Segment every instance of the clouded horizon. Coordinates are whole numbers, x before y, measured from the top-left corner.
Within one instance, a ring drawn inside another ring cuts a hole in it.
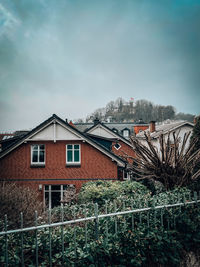
[[[110,101],[120,97],[128,101],[132,96],[135,100],[145,99],[155,104],[168,105],[173,105],[178,112],[200,114],[200,30],[200,0],[124,0],[103,0],[99,1],[91,0],[79,1],[73,0],[20,0],[16,1],[8,0],[1,0],[0,7],[0,131],[8,131],[32,128],[55,113],[63,118],[74,119],[85,117],[96,109],[104,106]]]

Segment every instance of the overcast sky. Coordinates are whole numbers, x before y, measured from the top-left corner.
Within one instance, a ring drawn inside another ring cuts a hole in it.
[[[180,112],[196,114],[200,114],[200,0],[104,0],[79,0],[0,0],[0,131],[10,131],[20,129],[31,129],[55,113],[62,118],[75,119],[85,117],[96,109],[104,106],[110,101],[120,97],[128,101],[132,96],[135,100],[144,99],[151,101],[155,104],[172,105]]]

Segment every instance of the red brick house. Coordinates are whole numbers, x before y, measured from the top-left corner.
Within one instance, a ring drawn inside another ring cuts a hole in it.
[[[85,132],[88,135],[93,139],[105,146],[110,147],[111,151],[116,155],[125,160],[126,160],[127,164],[132,164],[134,157],[135,159],[135,154],[131,143],[130,140],[119,134],[118,132],[111,129],[97,119],[94,120],[94,125],[89,128],[86,129]],[[125,170],[124,168],[122,175],[123,173],[122,179],[129,179],[130,175],[126,168]]]
[[[51,117],[29,132],[11,142],[4,143],[3,149],[0,153],[0,181],[15,182],[22,185],[28,185],[41,192],[41,199],[50,207],[57,205],[63,198],[63,191],[69,186],[74,185],[78,191],[83,183],[100,179],[107,180],[118,180],[121,176],[122,171],[126,168],[126,162],[115,153],[99,143],[87,134],[81,132],[54,114]]]

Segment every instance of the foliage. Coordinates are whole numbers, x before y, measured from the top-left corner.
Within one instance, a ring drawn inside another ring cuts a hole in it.
[[[108,267],[114,266],[118,267],[127,266],[157,267],[164,266],[179,266],[185,254],[191,251],[195,252],[200,245],[200,208],[199,204],[185,205],[181,207],[166,208],[154,210],[154,205],[161,205],[169,203],[173,203],[178,200],[186,203],[191,198],[189,189],[180,188],[181,190],[176,189],[149,198],[148,203],[140,201],[140,204],[135,198],[134,202],[143,207],[152,205],[152,209],[144,212],[115,217],[102,218],[97,222],[89,221],[87,224],[83,223],[63,227],[64,249],[64,253],[62,256],[62,227],[56,227],[51,229],[52,266],[103,266]],[[38,230],[37,238],[39,262],[39,266],[49,266],[49,249],[50,243],[49,239],[50,233],[48,229]],[[21,266],[21,236],[18,234],[11,234],[7,236],[9,255],[9,266]],[[36,245],[35,231],[23,234],[24,251],[25,266],[35,266],[35,259]],[[4,262],[5,239],[0,235],[0,263]],[[111,205],[107,212],[112,212],[115,207]],[[124,208],[128,210],[130,207],[125,198],[126,204]],[[89,209],[93,209],[90,204],[87,208],[90,215]],[[68,208],[74,210],[74,205]],[[75,212],[80,214],[80,209]],[[87,234],[87,243],[86,240],[86,232]],[[98,233],[96,230],[97,225]]]
[[[194,152],[195,152],[200,149],[200,116],[196,118],[196,124],[194,125],[193,132],[191,137],[191,141],[196,141],[195,144],[193,151]],[[200,174],[199,176],[190,186],[190,188],[194,191],[199,191],[200,189]],[[199,169],[200,171],[200,162],[197,162],[197,163],[194,168],[194,173],[198,171]]]
[[[95,110],[92,114],[87,116],[86,121],[87,123],[90,119],[98,117],[97,118],[103,121],[105,121],[109,118],[110,119],[114,122],[123,122],[131,120],[137,121],[141,119],[142,117],[142,120],[148,122],[152,120],[161,121],[163,121],[167,119],[174,119],[175,117],[175,109],[174,107],[169,105],[167,106],[160,105],[156,105],[151,102],[144,99],[138,100],[134,102],[132,100],[128,102],[126,102],[123,98],[119,97],[115,101],[111,101],[103,108],[99,108]],[[190,115],[189,117],[187,116],[187,118],[193,117],[193,115],[187,114],[183,114],[182,116],[186,115]]]
[[[1,183],[0,184],[0,221],[4,221],[4,216],[7,215],[9,223],[9,227],[12,228],[19,227],[20,225],[20,215],[21,211],[23,213],[23,217],[24,225],[27,226],[31,224],[34,219],[34,214],[36,209],[37,210],[39,216],[42,212],[42,204],[40,200],[39,199],[38,192],[37,192],[31,188],[27,187],[23,187],[13,183],[3,182]]]
[[[200,116],[196,118],[196,124],[194,125],[193,132],[191,138],[191,140],[197,139],[196,140],[194,148],[194,151],[198,151],[196,150],[200,149]]]
[[[118,198],[123,197],[129,197],[136,198],[140,195],[144,196],[144,195],[149,193],[149,190],[143,185],[137,182],[127,181],[114,181],[116,182],[108,181],[100,181],[100,180],[96,182],[89,182],[84,184],[81,189],[78,197],[79,201],[79,203],[94,202],[99,204],[100,205],[104,204],[106,199],[107,200],[112,201]]]
[[[139,140],[134,137],[132,138],[132,142],[136,156],[134,160],[134,164],[132,166],[132,172],[137,176],[136,180],[153,179],[154,181],[158,181],[162,183],[167,190],[172,189],[176,187],[186,186],[192,183],[196,179],[200,176],[200,170],[197,170],[197,172],[193,173],[195,165],[200,162],[200,149],[194,152],[193,150],[196,143],[195,138],[186,149],[186,145],[185,147],[190,134],[190,132],[185,135],[180,146],[178,138],[173,132],[173,147],[171,144],[170,137],[169,133],[166,141],[164,134],[160,134],[159,140],[159,144],[160,150],[155,149],[149,133],[144,133],[146,142],[146,145],[143,145]]]

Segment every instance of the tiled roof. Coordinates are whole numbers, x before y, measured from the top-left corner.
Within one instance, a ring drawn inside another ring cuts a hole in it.
[[[117,123],[113,123],[103,122],[102,124],[109,128],[111,130],[116,129],[121,136],[123,135],[123,131],[124,129],[128,129],[130,132],[130,134],[133,134],[134,130],[134,126],[139,126],[137,125],[144,126],[142,125],[147,126],[148,124],[144,122],[129,122]],[[84,132],[86,131],[94,125],[93,123],[74,123],[74,124],[79,131]]]
[[[36,133],[41,129],[50,123],[54,120],[56,120],[62,124],[66,125],[67,126],[73,130],[75,132],[81,136],[87,141],[98,149],[102,151],[104,153],[115,159],[116,161],[121,163],[125,165],[125,161],[113,153],[108,149],[97,142],[84,133],[79,131],[77,128],[72,126],[68,123],[63,120],[55,114],[52,115],[52,116],[40,124],[32,130],[21,136],[19,137],[21,138],[16,138],[14,142],[10,143],[4,150],[0,152],[0,157],[2,157],[14,149],[18,146],[22,144],[26,138],[28,138]]]

